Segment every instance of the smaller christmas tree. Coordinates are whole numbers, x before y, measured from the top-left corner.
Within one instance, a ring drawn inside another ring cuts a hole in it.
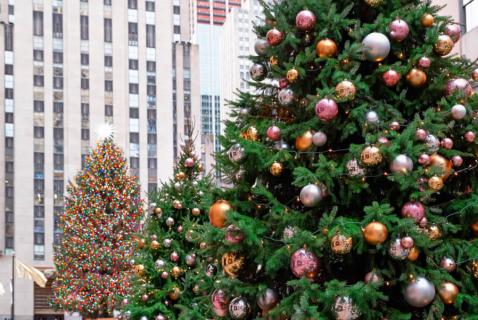
[[[67,188],[66,211],[60,218],[63,235],[61,242],[55,249],[55,265],[58,273],[53,286],[54,297],[52,302],[55,308],[71,312],[78,312],[85,316],[94,317],[110,315],[117,306],[118,297],[128,295],[130,288],[130,281],[133,271],[131,261],[133,245],[132,236],[137,231],[139,219],[142,214],[142,201],[140,197],[140,188],[135,178],[128,175],[127,165],[122,152],[113,142],[111,138],[107,138],[98,144],[86,160],[85,168],[79,172]]]
[[[163,184],[159,190],[150,194],[150,202],[154,208],[152,213],[148,218],[144,226],[143,232],[137,237],[137,253],[134,259],[137,276],[134,286],[134,293],[131,298],[124,301],[126,311],[132,319],[154,319],[159,320],[166,319],[170,320],[179,319],[204,319],[209,306],[195,304],[194,299],[200,294],[196,280],[203,261],[197,253],[200,247],[195,230],[199,225],[208,222],[207,211],[210,205],[209,197],[214,187],[209,177],[200,178],[202,167],[195,154],[193,140],[189,139],[188,143],[182,147],[182,151],[174,170],[175,178]]]

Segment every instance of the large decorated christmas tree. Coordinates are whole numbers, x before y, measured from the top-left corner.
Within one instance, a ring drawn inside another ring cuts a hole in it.
[[[199,291],[198,282],[200,278],[198,268],[205,263],[204,258],[198,254],[201,246],[197,232],[198,225],[208,223],[208,217],[207,212],[210,205],[214,186],[209,176],[202,177],[202,164],[195,153],[193,139],[189,139],[183,147],[174,170],[175,177],[162,184],[158,190],[149,195],[149,201],[152,208],[152,213],[145,222],[143,230],[137,237],[137,247],[134,259],[137,276],[134,283],[134,291],[129,298],[124,300],[125,312],[133,319],[153,319],[157,320],[192,319],[201,320],[208,313],[209,305],[195,303],[194,300],[204,293]]]
[[[204,253],[216,257],[218,272],[213,281],[200,282],[201,288],[213,293],[201,302],[209,304],[216,316],[232,319],[478,319],[478,191],[476,130],[478,99],[472,87],[478,79],[477,65],[450,54],[460,35],[460,26],[439,14],[439,8],[426,1],[410,0],[288,0],[263,3],[266,22],[256,28],[258,34],[251,70],[255,93],[242,93],[233,104],[234,120],[228,123],[223,141],[225,152],[218,157],[219,164],[233,184],[210,209],[210,225],[203,227],[202,234],[207,246]]]
[[[134,233],[138,231],[139,219],[143,212],[139,186],[135,178],[128,175],[127,165],[121,150],[109,138],[100,142],[86,159],[84,169],[80,171],[68,186],[65,212],[60,218],[63,234],[60,245],[56,246],[54,259],[57,273],[53,286],[54,295],[52,304],[58,309],[73,312],[79,312],[82,316],[94,317],[111,315],[113,310],[120,307],[121,297],[127,295],[131,289],[130,282],[133,272],[131,263]]]

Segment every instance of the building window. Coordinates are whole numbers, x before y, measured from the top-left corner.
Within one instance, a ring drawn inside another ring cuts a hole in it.
[[[62,37],[63,31],[63,18],[62,14],[57,13],[53,13],[52,19],[53,29],[53,36],[56,37]]]
[[[105,80],[105,91],[110,92],[114,91],[113,90],[113,81],[111,80]]]
[[[156,62],[154,61],[147,61],[147,72],[151,72],[155,73],[156,71]]]
[[[14,92],[12,88],[5,88],[4,92],[5,98],[6,99],[13,99],[14,97]]]
[[[147,95],[150,96],[156,96],[156,86],[154,85],[147,85]]]
[[[137,0],[128,0],[128,8],[131,9],[137,9]]]
[[[43,12],[39,11],[33,11],[33,32],[35,36],[43,36]]]
[[[146,1],[146,11],[153,11],[151,12],[155,11],[155,3],[152,1]]]
[[[173,8],[173,14],[180,14],[180,6],[176,5],[174,5]]]
[[[44,76],[40,75],[34,75],[34,86],[41,87],[45,86],[44,85]]]
[[[155,26],[153,25],[146,25],[146,46],[149,48],[155,48]]]
[[[478,21],[476,17],[478,13],[478,1],[476,0],[464,0],[463,3],[465,19],[466,30],[464,31],[468,32],[478,26]]]
[[[58,195],[62,196],[64,192],[64,181],[62,180],[54,180],[54,192],[57,196]]]
[[[54,102],[53,107],[54,112],[57,113],[63,113],[63,103],[61,102]]]
[[[157,159],[155,158],[149,158],[148,161],[148,168],[151,169],[156,169],[157,167]]]
[[[53,62],[57,64],[62,64],[63,62],[63,53],[61,52],[53,52]]]
[[[134,119],[138,119],[139,117],[139,108],[130,108],[129,115],[130,118]]]
[[[139,88],[138,84],[130,83],[129,86],[129,93],[132,94],[138,94],[139,92]]]
[[[85,53],[81,53],[81,65],[84,65],[85,66],[89,65],[89,54]]]
[[[86,90],[90,89],[89,88],[89,79],[87,78],[81,78],[81,89]]]
[[[13,24],[6,24],[4,25],[5,31],[5,42],[4,40],[5,50],[8,51],[13,51]]]
[[[134,41],[134,42],[138,40],[138,25],[137,23],[129,22],[128,25],[128,29],[129,41]]]
[[[138,169],[139,167],[139,158],[135,157],[131,157],[130,160],[130,164],[132,169]]]
[[[64,164],[64,159],[63,154],[54,154],[54,170],[63,170]]]
[[[34,112],[44,112],[44,101],[36,100],[34,102]]]
[[[41,139],[44,138],[44,127],[40,127],[36,126],[34,128],[34,137],[37,138]]]
[[[14,195],[14,188],[11,186],[6,186],[5,189],[5,194],[6,198],[11,199],[13,199]]]
[[[179,34],[181,33],[181,29],[179,25],[174,25],[174,34]]]
[[[148,134],[148,144],[157,144],[157,135],[155,134]]]
[[[42,62],[44,59],[43,54],[43,50],[35,50],[34,49],[33,54],[34,61],[38,61]]]
[[[111,43],[112,41],[112,19],[108,18],[105,18],[104,21],[104,42]]]
[[[11,149],[14,147],[14,139],[11,137],[6,137],[5,140],[5,147]]]
[[[85,103],[82,103],[81,106],[81,111],[82,119],[83,119],[87,120],[89,117],[89,104]]]
[[[111,6],[112,4],[112,0],[104,0],[104,5],[107,6]]]
[[[113,57],[109,55],[106,55],[104,59],[105,67],[112,67],[113,65]]]
[[[80,17],[80,28],[81,40],[88,40],[89,38],[89,27],[88,25],[89,21],[88,16],[82,15]]]
[[[34,179],[34,193],[37,194],[43,194],[44,192],[44,180],[42,179]]]
[[[105,105],[105,116],[110,117],[114,116],[113,115],[113,105]]]
[[[13,123],[14,121],[14,114],[9,112],[6,112],[5,115],[5,122],[8,123]]]
[[[4,70],[6,75],[13,75],[14,69],[13,70],[13,65],[11,64],[5,64],[4,66],[5,70]]]
[[[6,173],[14,173],[14,163],[11,161],[6,161],[5,164],[5,169]]]
[[[44,167],[44,153],[35,152],[34,155],[34,165],[35,175],[43,175]]]
[[[132,70],[138,70],[138,60],[134,59],[129,59],[129,69]]]
[[[53,83],[54,89],[63,89],[63,77],[53,77]]]
[[[130,133],[130,143],[137,144],[139,144],[139,133],[131,132]]]

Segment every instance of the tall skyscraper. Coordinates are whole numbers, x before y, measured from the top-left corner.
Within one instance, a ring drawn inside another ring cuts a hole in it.
[[[8,289],[11,266],[10,254],[14,251],[19,260],[43,270],[53,269],[53,245],[61,236],[57,218],[64,209],[65,186],[81,166],[91,147],[95,145],[101,129],[106,123],[114,125],[116,142],[122,147],[129,162],[131,173],[139,178],[145,197],[147,191],[156,188],[159,181],[170,177],[179,145],[194,121],[200,121],[197,58],[198,47],[190,42],[195,17],[190,1],[176,0],[159,1],[149,0],[133,0],[123,1],[100,0],[0,0],[1,34],[0,56],[1,110],[4,119],[0,122],[0,179],[0,205],[3,212],[0,219],[0,283]],[[37,316],[55,313],[48,306],[49,289],[41,289],[26,280],[15,279],[15,319],[32,319]],[[8,293],[0,297],[0,318],[10,317],[10,297]]]

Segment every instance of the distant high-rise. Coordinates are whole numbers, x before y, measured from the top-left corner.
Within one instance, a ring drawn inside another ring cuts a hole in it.
[[[1,108],[0,135],[0,207],[0,283],[8,289],[11,268],[9,255],[14,251],[19,260],[44,270],[52,269],[53,243],[61,237],[57,218],[63,210],[65,186],[81,167],[84,159],[96,142],[105,123],[113,125],[115,141],[124,149],[132,174],[138,176],[145,197],[147,191],[155,189],[160,181],[170,177],[174,161],[185,133],[197,121],[196,129],[200,128],[198,73],[198,47],[190,42],[195,22],[194,11],[188,0],[133,0],[123,1],[101,0],[0,0],[0,58]],[[30,319],[55,313],[48,306],[49,289],[40,289],[27,280],[17,279],[15,285],[16,298],[15,309],[16,319]],[[10,297],[8,293],[0,297],[0,319],[8,318],[10,313]]]

